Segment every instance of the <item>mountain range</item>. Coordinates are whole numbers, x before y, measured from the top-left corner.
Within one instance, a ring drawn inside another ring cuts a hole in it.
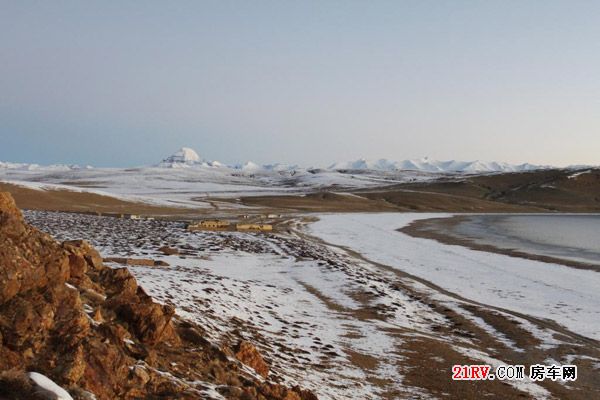
[[[203,159],[193,148],[183,147],[151,167],[168,168],[221,168],[241,171],[247,173],[267,173],[271,172],[286,173],[292,173],[296,171],[315,171],[344,172],[353,171],[362,172],[369,171],[382,172],[415,171],[433,173],[459,173],[470,174],[504,172],[518,172],[552,168],[552,166],[535,165],[530,163],[516,164],[510,164],[505,162],[469,161],[458,161],[454,160],[442,161],[426,158],[397,161],[386,159],[369,160],[365,159],[333,163],[326,167],[314,167],[304,168],[297,165],[281,164],[282,163],[260,165],[251,161],[241,164],[228,165],[218,161]],[[10,170],[34,171],[39,169],[61,171],[85,169],[91,169],[91,166],[81,167],[77,165],[71,165],[59,164],[47,166],[41,166],[36,164],[0,162],[0,169]]]
[[[547,166],[543,166],[526,163],[517,165],[501,162],[469,161],[458,161],[454,160],[444,161],[432,160],[427,157],[420,159],[397,161],[385,159],[372,160],[360,159],[352,161],[338,162],[332,164],[325,168],[306,168],[334,171],[364,171],[368,170],[379,171],[417,171],[437,173],[480,173],[503,172],[517,172],[551,168]],[[259,165],[250,161],[244,164],[229,166],[217,161],[209,161],[200,157],[196,151],[190,148],[184,147],[162,161],[157,166],[174,168],[200,166],[209,167],[227,167],[248,172],[273,171],[288,171],[302,169],[296,165],[279,164]]]

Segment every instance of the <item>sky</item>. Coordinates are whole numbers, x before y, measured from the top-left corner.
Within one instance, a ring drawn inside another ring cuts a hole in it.
[[[56,1],[0,0],[0,157],[1,161],[114,166],[153,165],[182,146],[192,147],[204,158],[229,163],[252,161],[260,163],[282,162],[318,166],[361,158],[398,160],[416,158],[526,162],[562,166],[572,164],[600,164],[600,1],[505,0],[499,1],[353,1],[349,0],[263,1]]]

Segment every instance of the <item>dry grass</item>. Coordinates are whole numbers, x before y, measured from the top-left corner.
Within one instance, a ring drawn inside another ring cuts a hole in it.
[[[159,216],[185,216],[206,213],[207,209],[190,209],[174,207],[164,207],[126,201],[111,197],[90,193],[61,190],[35,190],[11,184],[0,182],[0,192],[8,192],[12,194],[19,208],[54,211],[117,213]]]

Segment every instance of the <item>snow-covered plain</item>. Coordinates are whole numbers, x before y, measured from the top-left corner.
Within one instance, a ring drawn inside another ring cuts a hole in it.
[[[240,165],[230,165],[204,159],[193,149],[184,147],[155,165],[132,168],[96,168],[62,164],[46,166],[5,162],[0,162],[0,181],[40,190],[71,190],[89,192],[130,201],[137,201],[155,205],[183,207],[211,207],[210,198],[238,198],[244,196],[297,194],[324,189],[340,191],[384,186],[398,183],[431,180],[442,176],[502,172],[527,171],[544,167],[527,164],[517,165],[493,162],[438,161],[425,159],[396,162],[383,159],[372,161],[361,159],[356,161],[336,163],[324,168],[302,167],[295,165],[279,164],[259,165],[250,161]]]
[[[390,268],[383,267],[339,246],[326,244],[303,232],[308,230],[338,244],[347,243],[355,247],[356,241],[369,244],[360,250],[369,258],[384,254],[382,262],[397,268],[413,263],[414,269],[427,269],[438,262],[443,268],[426,276],[439,275],[438,283],[460,284],[443,276],[456,272],[447,266],[483,262],[471,253],[459,254],[436,242],[419,239],[415,245],[395,241],[395,227],[414,219],[416,215],[373,214],[325,215],[314,225],[301,218],[290,220],[290,231],[264,235],[235,232],[187,231],[183,223],[175,221],[120,219],[91,215],[36,211],[25,211],[28,221],[61,240],[88,237],[104,256],[147,258],[168,262],[168,266],[129,266],[142,287],[157,300],[174,306],[180,316],[195,322],[205,330],[205,337],[216,344],[235,342],[241,336],[258,347],[271,367],[270,379],[290,385],[299,384],[314,391],[321,399],[442,398],[450,395],[451,389],[431,389],[426,382],[414,381],[415,370],[422,363],[435,363],[440,372],[439,379],[448,382],[451,352],[468,359],[496,365],[511,363],[533,353],[543,355],[537,362],[550,356],[560,359],[566,350],[568,358],[583,359],[591,354],[576,349],[580,345],[551,327],[507,311],[493,310],[493,314],[519,326],[517,335],[505,330],[484,310],[473,308],[473,304]],[[515,389],[537,399],[553,398],[547,389],[534,381],[506,382]],[[418,354],[429,344],[444,349],[423,360]],[[161,246],[179,249],[179,255],[164,255]],[[463,283],[470,293],[476,283],[465,279]],[[508,304],[517,304],[520,299],[508,297]],[[221,399],[214,390],[206,398]],[[514,283],[509,280],[494,282],[500,285]],[[520,339],[532,335],[531,343]],[[414,239],[403,235],[399,241]]]
[[[447,290],[470,300],[516,312],[555,321],[572,331],[591,338],[600,339],[600,273],[530,260],[473,250],[459,246],[441,244],[433,240],[411,237],[396,230],[416,220],[441,216],[445,214],[421,214],[387,213],[383,214],[339,214],[321,215],[319,221],[309,226],[307,231],[329,243],[346,247],[360,253],[369,260],[390,266],[431,282]]]
[[[40,190],[70,190],[94,193],[130,201],[136,201],[156,205],[183,207],[210,207],[209,202],[215,198],[227,198],[232,199],[248,196],[301,194],[325,188],[339,190],[363,188],[382,186],[403,182],[434,179],[439,175],[415,171],[389,172],[370,171],[372,172],[357,171],[353,173],[328,170],[308,170],[304,169],[292,170],[234,168],[209,164],[193,164],[179,163],[172,166],[164,166],[129,168],[66,168],[44,167],[0,168],[0,181]]]

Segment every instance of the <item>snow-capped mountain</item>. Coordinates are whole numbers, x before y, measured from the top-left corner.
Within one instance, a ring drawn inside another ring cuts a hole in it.
[[[516,172],[536,170],[550,167],[530,164],[526,163],[517,165],[500,162],[470,161],[458,161],[454,160],[444,161],[432,160],[427,158],[398,161],[384,159],[372,160],[360,159],[352,161],[342,162],[332,164],[322,170],[335,171],[374,171],[383,172],[406,171],[417,171],[435,173],[481,173],[504,172]],[[260,165],[251,161],[241,164],[229,166],[216,161],[209,161],[201,158],[196,151],[190,148],[184,147],[179,150],[159,163],[159,167],[217,167],[233,169],[252,174],[273,172],[284,173],[307,170],[296,165],[276,164]]]
[[[517,165],[500,162],[470,161],[440,161],[427,158],[398,161],[383,159],[372,160],[362,159],[334,163],[324,168],[305,168],[293,165],[279,163],[262,165],[248,160],[245,164],[227,165],[220,162],[207,160],[201,157],[193,148],[183,147],[153,166],[163,168],[207,168],[246,174],[261,175],[277,174],[282,175],[293,175],[300,173],[319,171],[326,171],[334,173],[342,173],[356,171],[363,173],[370,171],[377,173],[391,173],[405,171],[413,171],[429,173],[464,173],[469,174],[503,172],[517,172],[553,168],[549,166],[543,166],[526,163]],[[4,162],[0,162],[0,170],[11,171],[67,171],[93,168],[88,166],[82,168],[77,165],[70,165],[58,164],[47,166],[41,166],[37,164],[31,164]]]
[[[183,147],[168,157],[161,161],[160,166],[171,166],[179,164],[183,164],[190,165],[202,163],[202,161],[200,157],[196,151],[187,147]]]
[[[285,173],[300,169],[298,166],[278,163],[274,164],[260,165],[252,161],[248,161],[243,164],[229,165],[224,164],[218,161],[212,161],[201,158],[193,148],[183,147],[160,162],[157,166],[165,168],[198,167],[198,168],[207,167],[215,167],[240,171],[246,173],[252,174],[263,173]]]
[[[348,170],[400,171],[403,170],[428,172],[437,173],[480,173],[503,172],[517,172],[548,168],[551,167],[534,165],[526,163],[517,165],[497,162],[471,161],[455,161],[457,160],[443,161],[431,160],[427,158],[420,159],[397,161],[393,161],[385,159],[373,160],[367,160],[363,159],[331,164],[328,169],[337,171]]]
[[[212,167],[219,168],[227,166],[217,161],[209,161],[200,157],[194,149],[187,147],[183,147],[157,164],[158,167],[169,168],[204,167]]]

